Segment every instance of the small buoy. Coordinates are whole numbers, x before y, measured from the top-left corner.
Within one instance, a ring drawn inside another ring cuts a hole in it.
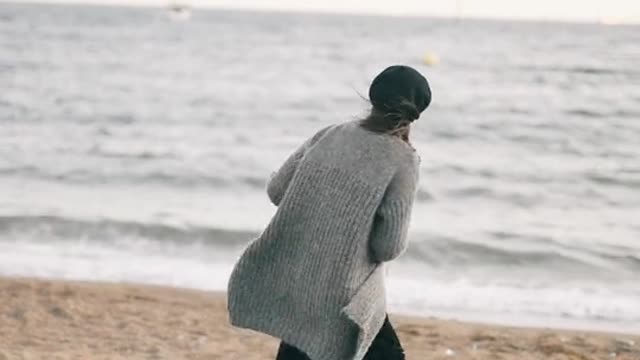
[[[431,66],[437,65],[440,61],[439,57],[436,54],[428,52],[424,55],[423,59],[423,63],[426,65]]]

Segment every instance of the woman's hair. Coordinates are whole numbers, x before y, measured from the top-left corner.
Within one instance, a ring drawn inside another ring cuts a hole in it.
[[[416,119],[418,119],[420,114],[414,105],[408,101],[403,101],[397,106],[396,106],[394,111],[383,111],[373,107],[372,108],[368,116],[361,120],[360,125],[364,128],[371,131],[379,133],[387,133],[392,134],[404,128],[408,128]]]

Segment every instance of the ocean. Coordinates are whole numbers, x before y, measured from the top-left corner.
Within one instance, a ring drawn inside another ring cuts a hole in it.
[[[416,67],[430,79],[434,102],[415,125],[411,135],[422,160],[420,188],[412,219],[410,249],[390,266],[387,292],[391,312],[513,324],[588,328],[640,332],[640,27],[630,26],[288,13],[248,12],[194,9],[190,19],[172,20],[164,9],[47,5],[0,4],[0,275],[147,283],[212,290],[224,290],[232,267],[244,247],[262,231],[275,210],[265,194],[266,179],[299,144],[325,125],[361,118],[367,111],[366,95],[370,80],[387,65],[401,63]]]

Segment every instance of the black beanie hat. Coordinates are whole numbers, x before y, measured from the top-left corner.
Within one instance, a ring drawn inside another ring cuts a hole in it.
[[[373,81],[369,90],[369,97],[372,104],[375,109],[384,113],[395,113],[400,114],[408,120],[412,121],[418,119],[420,115],[429,105],[431,101],[431,91],[427,79],[416,70],[408,66],[400,65],[395,65],[389,67],[379,74]]]

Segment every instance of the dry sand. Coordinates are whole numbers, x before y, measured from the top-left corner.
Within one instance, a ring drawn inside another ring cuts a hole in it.
[[[30,279],[0,278],[0,360],[27,359],[217,359],[244,360],[273,359],[278,342],[274,339],[254,332],[231,328],[228,322],[223,294],[180,289],[147,286],[38,280]],[[474,324],[433,319],[392,317],[410,360],[437,359],[519,359],[523,360],[542,359],[582,360],[597,359],[640,360],[640,336],[543,329],[526,329]]]

